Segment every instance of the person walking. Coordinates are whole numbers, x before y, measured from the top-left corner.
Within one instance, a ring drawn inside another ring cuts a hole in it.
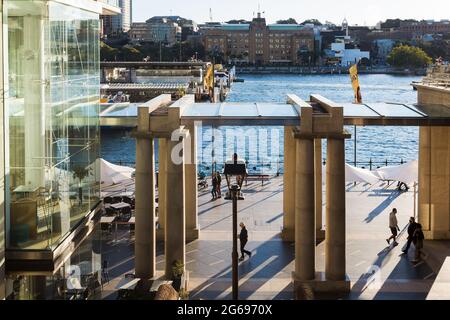
[[[213,173],[212,178],[212,188],[211,192],[212,196],[212,200],[215,200],[217,197],[217,178],[215,173]]]
[[[216,172],[217,186],[217,197],[220,198],[221,198],[221,182],[222,180],[221,175],[219,171]]]
[[[239,235],[240,243],[241,256],[239,260],[239,261],[243,261],[245,257],[245,255],[246,253],[249,257],[250,258],[252,254],[250,251],[245,250],[245,246],[248,241],[248,232],[243,222],[240,223],[241,231]]]
[[[415,246],[415,260],[412,261],[415,263],[416,263],[420,261],[423,254],[422,248],[423,250],[423,245],[424,235],[422,230],[422,226],[421,224],[417,224],[413,236],[413,242]]]
[[[391,231],[392,235],[387,239],[386,240],[389,245],[390,245],[390,240],[393,239],[393,244],[395,245],[397,244],[396,239],[398,233],[396,232],[401,230],[399,229],[398,224],[398,223],[396,215],[397,214],[397,210],[398,209],[394,208],[389,215],[389,227]]]
[[[403,253],[406,254],[408,253],[410,246],[413,241],[414,235],[414,233],[417,227],[417,224],[414,217],[410,217],[408,229],[407,230],[408,234],[407,243],[405,249],[402,250]]]

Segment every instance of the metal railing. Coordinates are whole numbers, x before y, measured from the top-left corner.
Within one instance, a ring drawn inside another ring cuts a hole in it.
[[[277,162],[254,162],[246,161],[247,167],[249,174],[254,174],[259,175],[268,174],[279,175],[284,173],[284,161],[281,160]],[[347,159],[345,163],[364,169],[375,170],[383,167],[401,165],[406,164],[410,160],[399,159],[401,160],[391,160],[387,159],[383,160],[374,160],[371,158],[367,161],[357,161],[356,163],[352,160]],[[223,167],[223,164],[213,163],[199,162],[199,171],[203,171],[208,177],[211,172],[222,171]],[[135,162],[118,160],[119,161],[109,161],[115,164],[135,168]],[[326,159],[321,162],[326,166]],[[156,165],[158,166],[158,161],[156,161]]]

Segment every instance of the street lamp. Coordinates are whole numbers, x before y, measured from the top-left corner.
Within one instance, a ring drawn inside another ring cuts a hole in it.
[[[227,200],[232,200],[232,206],[233,216],[232,220],[233,238],[232,261],[232,294],[233,300],[238,300],[238,262],[237,239],[237,200],[245,200],[241,193],[242,184],[247,174],[246,164],[244,160],[239,160],[237,154],[235,153],[232,160],[226,162],[224,168],[224,174],[226,178],[228,190],[229,190],[225,198]],[[231,179],[234,175],[236,178],[236,183],[231,183]]]

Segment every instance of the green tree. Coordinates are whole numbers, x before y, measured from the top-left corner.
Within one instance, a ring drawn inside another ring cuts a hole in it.
[[[297,22],[294,18],[290,18],[286,20],[279,20],[275,23],[280,24],[297,24]]]
[[[250,22],[246,20],[242,19],[236,19],[232,20],[225,22],[228,24],[249,24]]]
[[[100,43],[100,48],[101,60],[106,61],[113,61],[117,60],[119,52],[119,50],[110,46],[103,42]]]
[[[308,19],[301,23],[301,25],[312,24],[316,26],[322,26],[322,24],[319,20],[315,19]]]
[[[409,68],[420,68],[428,66],[432,63],[432,58],[430,57],[420,48],[407,45],[401,45],[394,48],[389,55],[387,61],[391,65],[396,67]]]
[[[133,47],[126,46],[121,49],[121,53],[120,56],[121,56],[123,61],[141,61],[143,58],[143,56],[141,52],[137,48]]]

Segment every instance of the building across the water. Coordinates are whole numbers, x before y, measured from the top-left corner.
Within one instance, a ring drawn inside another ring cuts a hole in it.
[[[132,0],[102,0],[102,1],[114,6],[120,8],[120,14],[116,15],[101,15],[102,27],[102,34],[105,36],[110,36],[119,35],[130,31],[132,24]]]
[[[0,5],[0,22],[1,93],[0,118],[4,124],[0,133],[0,176],[0,299],[69,299],[71,294],[68,279],[75,274],[83,287],[98,288],[101,281],[101,252],[98,225],[100,213],[99,139],[100,135],[99,120],[100,65],[99,50],[101,28],[100,15],[111,15],[120,12],[113,0],[58,1],[54,0],[1,0]]]
[[[265,19],[259,12],[257,16],[250,23],[234,24],[224,24],[220,23],[214,24],[206,24],[199,30],[203,37],[204,45],[207,52],[212,56],[221,57],[226,61],[237,63],[245,63],[259,65],[281,64],[306,65],[310,64],[314,58],[315,44],[315,34],[313,29],[297,24],[267,24]]]
[[[130,32],[130,39],[134,42],[146,42],[163,43],[168,45],[172,45],[180,41],[186,41],[190,35],[191,36],[197,33],[198,29],[196,22],[192,20],[186,19],[179,16],[155,16],[144,22],[139,22],[133,23]]]

